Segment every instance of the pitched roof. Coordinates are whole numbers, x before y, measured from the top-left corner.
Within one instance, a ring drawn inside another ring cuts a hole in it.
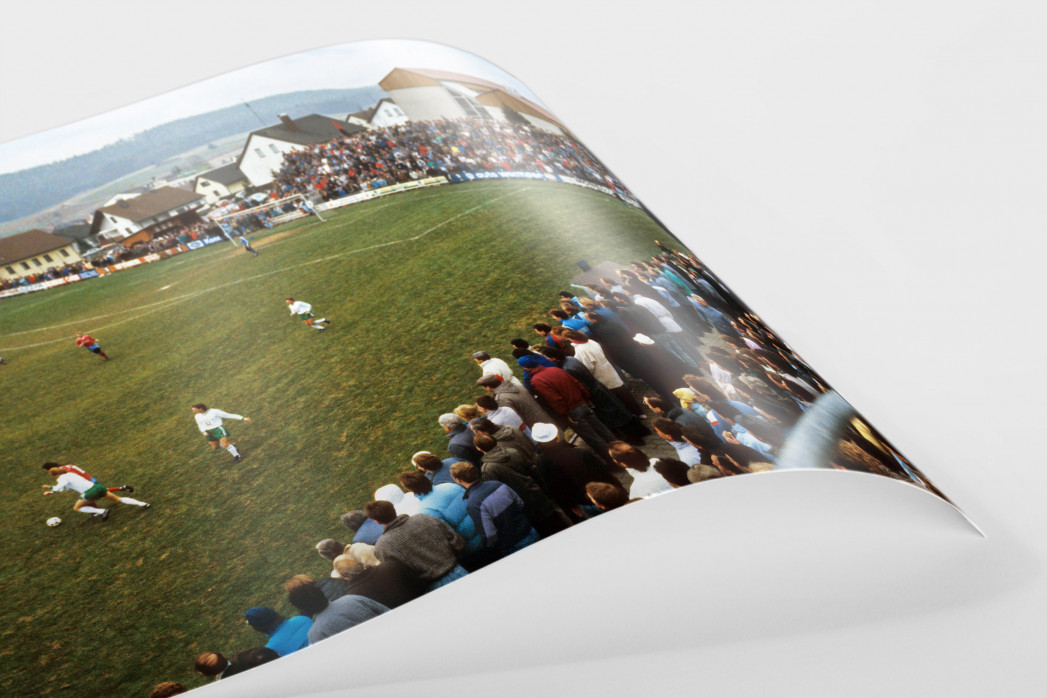
[[[205,179],[225,185],[233,184],[247,178],[239,168],[236,163],[231,163],[226,165],[203,173],[196,178],[196,182],[200,179]]]
[[[409,87],[431,86],[444,82],[454,82],[483,91],[494,89],[502,89],[504,86],[477,77],[446,71],[417,68],[395,68],[379,82],[379,86],[386,91]]]
[[[91,225],[88,223],[76,223],[55,230],[53,234],[72,239],[82,240],[88,237],[91,233]]]
[[[507,106],[517,111],[530,114],[555,124],[567,132],[567,128],[547,110],[534,102],[519,95],[509,93],[504,86],[478,77],[447,71],[418,68],[395,68],[379,82],[379,86],[386,91],[412,87],[433,86],[446,82],[456,83],[480,92],[476,99],[479,103],[489,106]]]
[[[278,124],[254,131],[249,134],[236,164],[238,166],[242,163],[248,151],[252,136],[257,135],[304,146],[327,142],[339,136],[353,134],[367,129],[365,127],[347,122],[340,122],[330,117],[314,114],[291,119],[295,126],[294,131],[283,121]]]
[[[527,114],[540,118],[561,128],[565,132],[569,131],[554,115],[533,102],[499,88],[481,94],[476,97],[477,102],[486,106],[508,107],[520,113]]]
[[[136,222],[144,220],[203,198],[200,194],[182,189],[166,186],[143,194],[134,198],[123,200],[98,210],[101,212]]]
[[[7,264],[71,245],[72,240],[37,229],[28,231],[0,239],[0,263]]]
[[[355,117],[366,122],[370,123],[370,122],[377,110],[377,105],[367,109],[349,114],[347,117],[347,122],[349,118]]]
[[[365,129],[358,125],[336,120],[330,117],[314,114],[296,118],[291,120],[297,129],[293,129],[283,122],[254,131],[249,135],[257,135],[300,145],[310,145],[326,142],[338,136],[352,134]]]

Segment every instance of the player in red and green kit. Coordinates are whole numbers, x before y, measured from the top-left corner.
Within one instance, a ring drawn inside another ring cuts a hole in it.
[[[98,482],[97,478],[93,477],[83,469],[76,465],[72,464],[63,465],[55,462],[47,462],[42,465],[43,470],[48,471],[55,468],[60,469],[67,473],[75,474],[95,484]],[[123,486],[106,488],[110,492],[123,492],[134,493],[134,488],[128,484]]]

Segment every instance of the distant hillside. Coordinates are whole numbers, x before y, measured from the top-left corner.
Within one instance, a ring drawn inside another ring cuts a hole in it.
[[[315,113],[343,116],[370,106],[387,95],[377,86],[345,90],[315,90],[282,94],[252,101],[249,107],[238,105],[170,122],[133,135],[95,151],[49,164],[0,175],[0,223],[34,214],[62,202],[82,192],[90,190],[181,153],[207,144],[214,140],[258,129],[278,122],[277,114],[286,113],[294,117]]]

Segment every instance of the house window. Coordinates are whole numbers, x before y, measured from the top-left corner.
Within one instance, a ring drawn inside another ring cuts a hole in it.
[[[487,118],[487,111],[481,109],[467,96],[449,90],[451,96],[455,101],[463,110],[467,116],[483,118]]]
[[[6,270],[9,274],[13,275],[17,273],[15,269],[10,266],[6,266]]]
[[[275,144],[271,143],[270,142],[269,146],[272,152],[275,153],[279,153],[279,150]]]
[[[21,262],[22,266],[26,271],[30,270],[30,267],[28,263],[26,262]]]
[[[69,257],[69,254],[67,250],[66,249],[62,249],[61,248],[60,253],[63,257]]]
[[[263,158],[266,156],[265,155],[261,148],[255,148],[255,152],[259,158]]]
[[[39,258],[35,258],[32,260],[34,265],[38,267],[42,267],[42,264]]]
[[[50,255],[46,254],[43,255],[43,256],[46,262],[51,263],[54,261]]]

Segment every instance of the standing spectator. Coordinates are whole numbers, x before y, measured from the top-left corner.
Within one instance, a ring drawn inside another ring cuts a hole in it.
[[[602,482],[591,482],[586,487],[586,493],[593,505],[602,511],[607,511],[613,509],[619,508],[629,502],[629,496],[622,490]]]
[[[485,433],[491,435],[500,443],[520,451],[529,461],[533,462],[536,455],[534,442],[525,435],[518,429],[507,426],[501,426],[484,417],[478,417],[470,421],[469,426],[475,434]]]
[[[452,413],[444,413],[438,419],[438,423],[444,431],[448,440],[448,451],[455,458],[462,461],[470,462],[478,466],[481,461],[481,455],[472,444],[474,434],[458,416]]]
[[[578,522],[593,513],[589,510],[590,502],[584,488],[589,482],[600,481],[626,491],[606,463],[585,449],[575,447],[563,441],[556,426],[552,424],[537,424],[534,431],[536,440],[542,447],[536,464],[551,497]]]
[[[490,549],[499,557],[504,557],[537,541],[538,535],[525,514],[523,502],[509,486],[496,481],[481,481],[480,473],[474,465],[462,462],[452,466],[452,473],[457,483],[464,488],[468,511],[486,547]]]
[[[474,441],[477,447],[484,455],[480,470],[483,481],[495,481],[508,485],[522,500],[526,515],[543,538],[563,530],[572,524],[564,513],[541,488],[536,479],[537,473],[533,465],[516,449],[499,444],[494,437],[487,434],[479,434]]]
[[[399,479],[404,488],[415,495],[421,503],[418,513],[432,516],[451,526],[465,541],[464,555],[470,555],[480,551],[482,542],[467,511],[463,497],[465,493],[458,483],[446,483],[434,486],[421,472],[416,470],[400,474]]]
[[[368,518],[364,512],[360,510],[356,510],[345,513],[340,520],[345,527],[354,532],[354,536],[352,540],[353,544],[364,543],[362,544],[374,545],[377,541],[382,532],[382,527]]]
[[[495,424],[520,429],[528,438],[532,438],[531,431],[517,412],[512,407],[499,405],[492,395],[486,394],[477,397],[474,401],[481,414]]]
[[[345,545],[333,539],[328,538],[318,542],[315,547],[319,555],[323,558],[330,561],[344,553]]]
[[[669,458],[662,458],[654,461],[651,467],[675,489],[686,485],[691,484],[688,478],[690,470],[689,466],[681,461]]]
[[[428,479],[435,485],[439,484],[454,483],[453,479],[450,474],[450,466],[460,460],[456,458],[441,459],[431,452],[425,451],[419,451],[414,454],[411,459],[412,464],[419,470],[423,472]]]
[[[348,594],[369,598],[391,609],[395,608],[422,595],[428,585],[416,572],[397,560],[388,560],[376,566],[367,566],[355,555],[348,554],[337,557],[333,562],[334,571],[345,581]]]
[[[312,625],[312,620],[305,616],[296,616],[286,619],[270,607],[252,607],[245,612],[245,619],[248,625],[270,638],[264,646],[274,651],[280,656],[285,656],[298,650],[308,645],[308,632]]]
[[[492,375],[487,375],[478,380],[476,384],[489,392],[499,405],[511,407],[521,418],[528,427],[532,428],[535,423],[552,421],[549,415],[537,402],[534,398],[521,387],[502,381],[500,377]]]
[[[719,437],[707,419],[689,409],[685,409],[679,404],[667,404],[659,397],[645,397],[644,402],[657,416],[676,422],[682,426],[693,426],[705,433],[710,442],[720,441]]]
[[[599,453],[606,454],[608,443],[616,439],[608,428],[597,419],[589,404],[589,393],[577,380],[559,368],[542,365],[538,357],[526,356],[519,359],[520,366],[530,373],[533,386],[538,393],[555,412],[566,417],[573,430],[595,450]]]
[[[345,595],[330,603],[314,579],[304,575],[295,575],[285,585],[289,602],[303,614],[312,618],[312,625],[308,633],[308,641],[311,645],[388,611],[387,607],[371,599],[357,595]]]
[[[520,380],[516,378],[508,364],[500,358],[492,358],[489,353],[483,351],[479,351],[472,354],[472,358],[480,367],[483,375],[498,375],[503,381],[513,383],[518,386],[522,386]]]
[[[660,417],[652,420],[651,425],[657,435],[669,443],[676,451],[679,459],[689,465],[696,465],[702,462],[702,451],[693,444],[684,439],[682,425],[669,419]],[[706,438],[706,433],[704,429],[691,425],[689,428],[700,432]]]
[[[384,531],[375,546],[375,555],[380,561],[397,560],[416,572],[420,577],[429,583],[429,590],[438,588],[468,574],[457,562],[465,546],[465,540],[444,522],[426,514],[406,515],[396,515],[395,509],[388,502],[374,501],[367,504],[364,509],[368,517],[383,525]]]
[[[644,452],[623,442],[613,442],[611,446],[611,457],[632,476],[633,481],[629,489],[629,495],[631,499],[651,497],[671,490],[671,485],[662,478],[651,466],[655,459],[649,459]]]

